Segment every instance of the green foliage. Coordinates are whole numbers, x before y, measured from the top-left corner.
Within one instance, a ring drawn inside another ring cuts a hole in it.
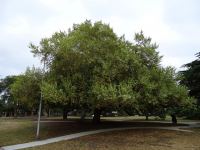
[[[31,52],[35,55],[33,56],[37,56],[41,58],[41,62],[44,62],[47,66],[48,67],[53,60],[55,55],[60,48],[61,44],[60,44],[65,36],[67,35],[65,34],[67,33],[59,31],[61,32],[55,32],[57,33],[53,34],[51,38],[43,38],[40,42],[40,46],[37,46],[32,43],[30,43],[29,48],[31,48]]]
[[[180,71],[179,74],[179,80],[181,84],[186,86],[188,87],[190,96],[192,96],[196,99],[189,100],[191,101],[193,105],[191,107],[184,109],[183,114],[190,118],[198,118],[199,120],[200,108],[200,73],[200,53],[196,53],[197,59],[189,63],[184,65],[183,67],[187,68],[183,71]],[[191,113],[188,113],[189,112]]]
[[[11,86],[11,91],[15,99],[15,100],[18,104],[19,105],[23,105],[30,109],[36,109],[37,106],[39,102],[40,96],[40,86],[42,77],[42,73],[40,69],[37,69],[33,67],[32,69],[28,68],[27,69],[25,73],[21,75],[17,76],[16,80]]]
[[[66,81],[62,81],[63,88],[59,88],[57,84],[56,83],[44,82],[42,84],[41,88],[44,100],[47,102],[53,103],[57,103],[61,104],[66,105],[70,103],[74,103],[73,102],[75,96],[74,95],[74,88],[69,80],[64,80]]]
[[[197,59],[189,63],[184,65],[184,68],[185,66],[186,70],[180,72],[181,80],[181,84],[182,84],[188,87],[190,91],[191,92],[189,92],[191,96],[194,96],[198,101],[199,106],[200,104],[200,75],[200,53],[197,54]]]
[[[159,65],[159,64],[161,60],[162,56],[159,56],[159,53],[155,50],[159,47],[158,46],[156,43],[152,43],[152,39],[149,37],[145,37],[142,31],[140,33],[136,33],[135,36],[135,44],[136,42],[135,47],[137,52],[140,56],[141,60],[142,60],[143,64],[149,67],[153,67],[154,66]]]

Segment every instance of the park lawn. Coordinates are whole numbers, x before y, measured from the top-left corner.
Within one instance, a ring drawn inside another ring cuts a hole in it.
[[[0,121],[0,148],[1,146],[10,145],[24,143],[36,140],[36,129],[37,123],[38,122],[33,119],[21,119],[5,118],[1,118]],[[41,122],[40,133],[40,139],[45,139],[49,138],[78,132],[87,130],[87,128],[79,127],[75,121],[75,123],[71,122],[62,122],[62,120],[55,119],[49,120],[50,119],[44,121],[47,121],[45,122]]]
[[[0,146],[2,146],[6,145],[19,143],[23,142],[27,142],[33,140],[34,138],[34,128],[33,124],[31,120],[17,119],[0,119]]]
[[[139,122],[119,121],[102,121],[102,123],[98,125],[93,125],[91,121],[92,120],[85,120],[84,122],[80,122],[76,119],[72,119],[68,121],[64,122],[62,120],[54,118],[52,119],[53,118],[49,119],[43,119],[44,122],[41,123],[40,135],[40,139],[44,139],[75,133],[77,133],[82,131],[86,131],[100,129],[105,128],[122,127],[153,126],[171,126],[171,124],[155,123],[149,122],[143,123],[145,122]],[[2,119],[1,117],[0,122],[0,146],[10,145],[23,143],[33,141],[35,140],[36,130],[36,124],[37,122],[31,119]]]
[[[194,129],[195,133],[189,133],[177,131],[173,131],[154,129],[140,129],[138,130],[130,130],[116,131],[87,136],[67,141],[64,141],[56,143],[30,148],[24,149],[27,150],[87,150],[91,149],[100,150],[122,150],[120,149],[127,150],[199,150],[200,148],[200,129]]]

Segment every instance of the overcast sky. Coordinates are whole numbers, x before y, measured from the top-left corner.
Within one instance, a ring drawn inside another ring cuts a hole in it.
[[[159,46],[158,50],[163,57],[162,63],[165,67],[170,65],[175,67],[179,70],[182,65],[195,59],[194,54],[200,51],[200,0],[0,0],[0,78],[10,75],[17,74],[24,72],[27,66],[39,66],[39,60],[33,57],[28,46],[30,42],[37,44],[41,38],[47,37],[58,31],[63,30],[67,31],[68,28],[72,27],[73,23],[80,23],[88,19],[93,22],[101,20],[105,23],[109,24],[119,36],[125,34],[125,36],[128,40],[133,41],[134,33],[143,30],[146,36],[150,36]]]

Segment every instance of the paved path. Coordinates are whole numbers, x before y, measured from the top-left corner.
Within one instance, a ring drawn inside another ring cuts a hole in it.
[[[1,150],[14,150],[26,148],[38,146],[52,143],[61,141],[68,140],[84,136],[89,135],[105,132],[114,131],[122,130],[133,129],[160,129],[169,130],[180,131],[187,132],[191,132],[193,131],[182,129],[184,128],[188,129],[188,127],[178,126],[174,127],[126,127],[120,128],[102,129],[93,131],[89,131],[77,133],[64,136],[57,137],[44,140],[37,141],[21,144],[13,145],[9,146],[5,146],[1,148],[0,149]],[[192,125],[191,127],[193,127]]]

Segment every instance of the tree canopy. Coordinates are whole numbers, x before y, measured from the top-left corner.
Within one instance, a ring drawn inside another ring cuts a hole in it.
[[[41,83],[42,73],[40,69],[36,69],[35,67],[31,68],[27,68],[26,72],[16,77],[16,81],[11,85],[11,92],[18,106],[18,109],[21,105],[22,106],[31,111],[31,113],[32,113],[36,112],[38,104],[39,104],[40,96],[41,92],[40,87]]]
[[[106,109],[131,109],[138,114],[142,114],[147,116],[152,115],[157,115],[163,113],[169,108],[177,107],[183,104],[188,99],[187,94],[187,89],[179,85],[176,81],[174,75],[174,70],[169,68],[163,68],[160,64],[161,58],[162,58],[156,50],[159,46],[155,43],[152,43],[151,38],[144,36],[143,32],[137,33],[136,32],[134,42],[127,41],[124,36],[118,37],[110,26],[101,22],[90,23],[92,22],[87,20],[83,23],[74,25],[72,29],[69,29],[68,33],[64,32],[57,32],[49,38],[42,39],[39,46],[32,44],[30,46],[34,55],[40,57],[43,62],[47,64],[47,77],[45,81],[42,85],[42,91],[45,100],[54,103],[59,103],[68,108],[85,108],[94,112],[94,121],[99,122],[101,112]]]

